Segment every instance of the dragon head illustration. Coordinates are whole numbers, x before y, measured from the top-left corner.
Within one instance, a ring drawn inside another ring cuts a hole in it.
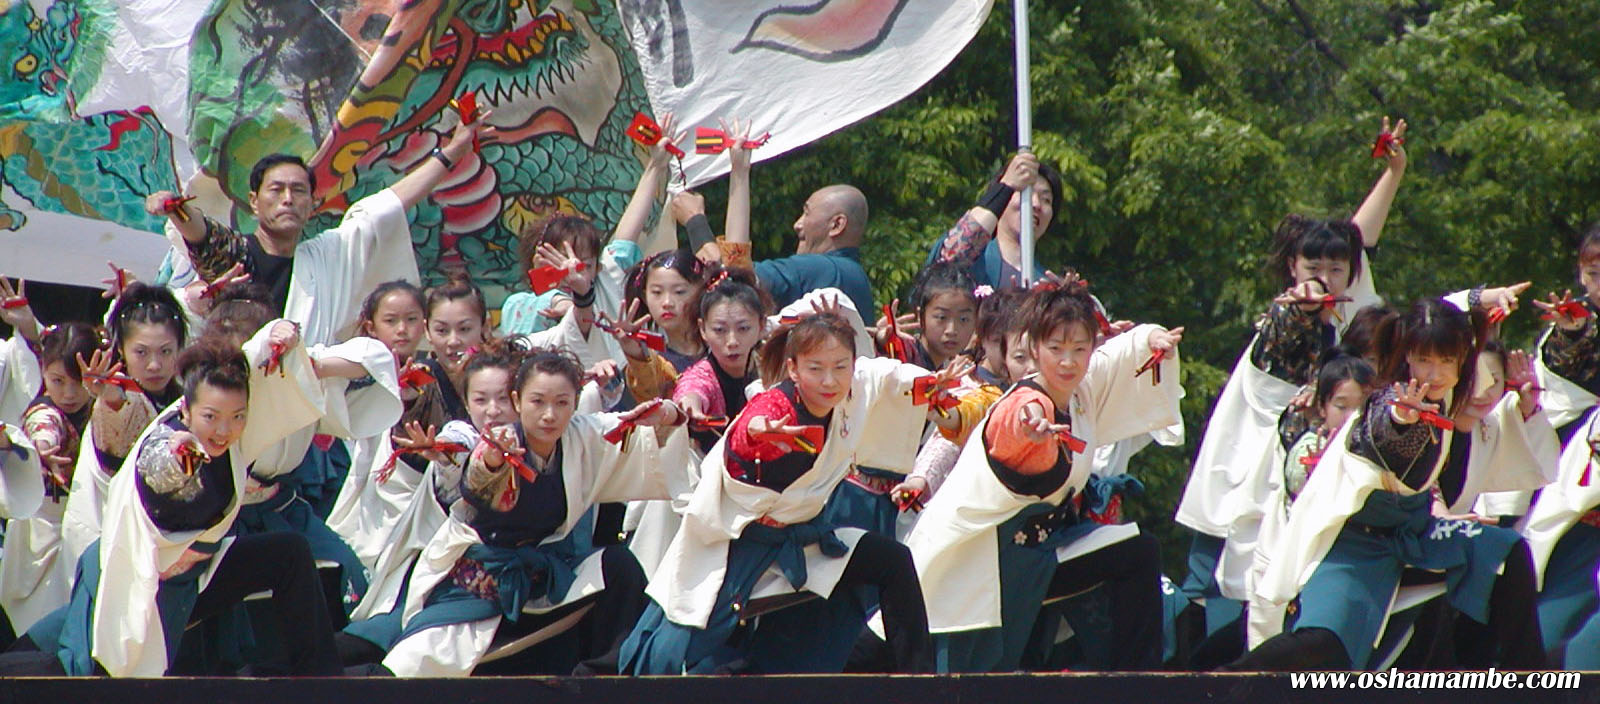
[[[0,0],[0,119],[54,112],[64,118],[69,108],[70,93],[67,89],[67,64],[77,46],[77,39],[82,20],[72,3],[54,2],[41,16],[29,3],[19,0]]]

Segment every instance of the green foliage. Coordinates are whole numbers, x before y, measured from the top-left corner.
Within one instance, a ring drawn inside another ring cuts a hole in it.
[[[1181,575],[1188,537],[1169,522],[1210,405],[1278,281],[1262,272],[1269,232],[1289,212],[1348,216],[1383,170],[1367,153],[1383,115],[1408,119],[1410,164],[1375,263],[1379,291],[1395,302],[1483,283],[1534,282],[1533,293],[1568,287],[1574,276],[1573,250],[1584,229],[1600,216],[1600,116],[1600,55],[1593,52],[1592,30],[1600,21],[1600,4],[1470,0],[1106,0],[1087,2],[1031,2],[1035,151],[1062,167],[1065,190],[1038,254],[1051,269],[1080,269],[1118,317],[1188,326],[1184,349],[1186,447],[1147,449],[1134,463],[1149,492],[1128,505],[1131,515],[1162,536],[1170,574]],[[865,261],[881,300],[903,293],[933,241],[965,210],[1015,146],[1010,2],[998,2],[984,28],[949,68],[907,100],[863,122],[755,170],[753,216],[758,257],[792,251],[787,229],[810,191],[834,181],[854,183],[868,195],[872,209]],[[1528,345],[1540,322],[1523,311],[1510,321],[1510,341]],[[722,207],[716,185],[707,192],[713,209]]]

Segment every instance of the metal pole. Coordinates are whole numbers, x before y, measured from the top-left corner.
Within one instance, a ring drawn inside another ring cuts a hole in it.
[[[1018,147],[1019,152],[1031,151],[1032,132],[1031,117],[1031,93],[1030,76],[1028,6],[1027,0],[1014,0],[1014,29]],[[1020,277],[1024,287],[1031,285],[1034,271],[1034,223],[1032,201],[1033,189],[1031,184],[1022,190],[1019,210],[1020,246]]]

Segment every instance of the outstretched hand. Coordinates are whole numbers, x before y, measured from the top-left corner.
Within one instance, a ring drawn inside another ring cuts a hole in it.
[[[36,339],[38,334],[38,326],[36,317],[26,296],[26,281],[19,278],[14,286],[6,279],[0,276],[0,321],[16,330],[28,339]]]
[[[458,123],[452,132],[449,140],[441,149],[454,161],[458,162],[472,149],[475,143],[480,145],[495,142],[498,138],[498,133],[495,127],[488,124],[487,120],[494,112],[487,110],[482,110],[475,121],[468,123]]]
[[[592,282],[581,271],[586,265],[576,254],[570,242],[563,242],[561,249],[548,242],[541,242],[537,247],[536,265],[562,269],[566,272],[560,284],[562,288],[580,296],[589,292]]]
[[[1514,391],[1519,394],[1519,408],[1526,419],[1539,409],[1542,389],[1538,383],[1532,355],[1523,350],[1513,350],[1506,354],[1505,365],[1505,388],[1509,391]]]
[[[1440,405],[1427,401],[1427,396],[1431,388],[1430,384],[1413,379],[1406,384],[1394,383],[1394,388],[1396,395],[1395,402],[1392,408],[1392,416],[1397,423],[1404,425],[1416,424],[1420,419],[1421,415],[1418,409],[1435,413],[1440,410]]]
[[[1584,325],[1583,316],[1575,315],[1573,309],[1574,300],[1570,288],[1559,298],[1553,293],[1548,294],[1545,301],[1533,300],[1534,305],[1543,311],[1546,317],[1552,320],[1557,327],[1570,331],[1581,329]]]
[[[1406,168],[1408,159],[1404,146],[1404,138],[1407,128],[1407,123],[1403,118],[1391,125],[1389,116],[1383,116],[1380,135],[1388,134],[1392,136],[1386,147],[1386,153],[1382,156],[1386,159],[1389,170],[1402,171]]]

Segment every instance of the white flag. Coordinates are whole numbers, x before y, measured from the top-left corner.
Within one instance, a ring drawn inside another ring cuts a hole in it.
[[[757,161],[771,158],[815,140],[901,100],[940,72],[974,36],[991,9],[991,0],[804,0],[752,2],[748,0],[617,0],[641,66],[654,114],[673,113],[679,127],[690,131],[683,164],[689,185],[701,183],[727,172],[727,156],[695,154],[692,127],[718,127],[718,118],[750,120],[756,133],[770,132],[770,140],[752,154]]]

